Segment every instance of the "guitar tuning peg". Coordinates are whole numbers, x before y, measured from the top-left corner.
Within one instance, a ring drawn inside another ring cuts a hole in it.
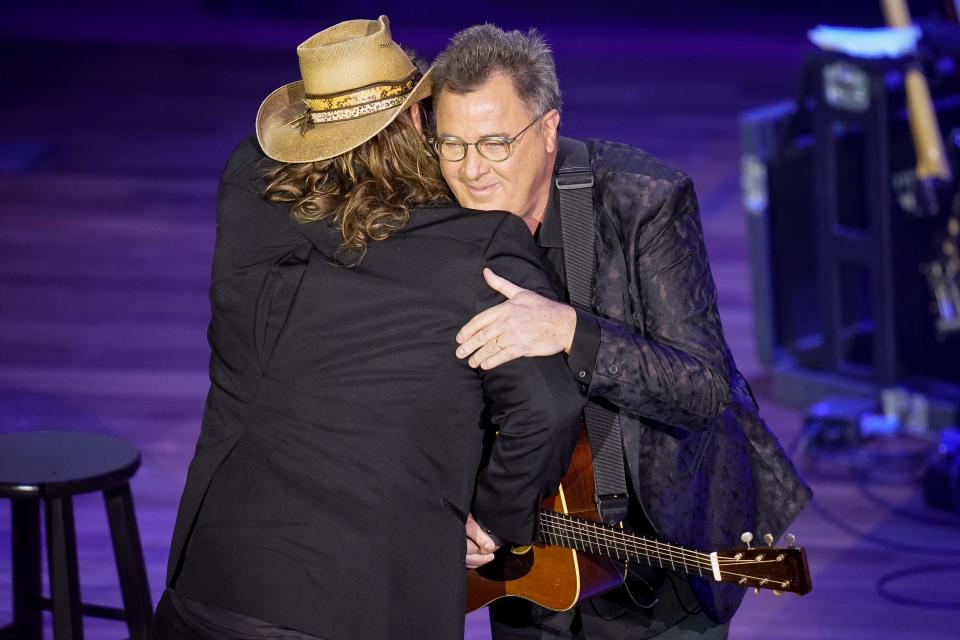
[[[760,592],[761,591],[759,587],[754,587],[753,590],[755,594],[759,594]]]
[[[773,590],[773,595],[778,597],[783,595],[783,592],[778,590]]]
[[[767,533],[763,535],[763,539],[767,546],[773,546],[774,538],[774,537],[771,533]]]
[[[748,531],[742,533],[740,537],[741,541],[747,545],[747,549],[750,549],[750,544],[753,539],[753,534]]]
[[[795,547],[797,539],[795,535],[791,533],[787,533],[784,537],[785,542],[787,543],[789,547]]]

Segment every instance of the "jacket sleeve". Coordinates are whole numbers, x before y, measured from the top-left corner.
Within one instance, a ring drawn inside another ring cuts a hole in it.
[[[587,393],[591,399],[602,398],[632,414],[674,426],[697,430],[706,428],[730,400],[730,385],[727,363],[727,349],[717,308],[717,294],[706,254],[696,198],[691,180],[685,176],[666,185],[638,185],[639,189],[651,187],[665,192],[659,204],[646,205],[644,197],[623,197],[621,193],[603,205],[633,207],[637,211],[619,211],[613,216],[621,221],[630,289],[627,294],[642,311],[634,319],[641,330],[615,320],[598,317],[601,337]]]
[[[247,139],[236,148],[229,159],[221,177],[218,194],[217,237],[215,264],[231,271],[250,269],[254,265],[270,262],[307,242],[289,219],[289,203],[269,203],[262,194],[266,183],[264,176],[265,159],[254,141]]]
[[[567,468],[576,441],[579,416],[585,400],[566,368],[562,355],[546,357],[519,358],[489,371],[481,371],[483,389],[491,420],[499,430],[493,442],[488,465],[478,474],[474,504],[474,512],[478,521],[500,541],[523,545],[532,543],[535,533],[540,500],[554,491]],[[520,286],[556,298],[541,268],[530,233],[520,219],[512,215],[505,218],[492,239],[484,257],[484,265]],[[488,287],[478,272],[477,312],[504,301],[503,297]]]
[[[293,222],[290,214],[291,202],[270,202],[264,195],[268,175],[277,164],[264,155],[255,138],[247,138],[234,150],[221,177],[218,199],[218,248],[234,267],[244,268],[276,258],[307,245],[327,255],[334,255],[342,239],[340,228],[325,221],[306,223]]]

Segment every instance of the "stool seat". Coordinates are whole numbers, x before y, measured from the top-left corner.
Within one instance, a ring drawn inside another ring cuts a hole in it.
[[[0,628],[0,639],[42,640],[42,610],[51,610],[55,640],[83,640],[82,617],[86,615],[126,622],[130,640],[148,640],[153,610],[129,481],[140,465],[140,455],[136,448],[117,438],[96,434],[67,431],[36,431],[0,435],[0,498],[10,499],[14,619],[12,624]],[[87,604],[81,599],[72,496],[91,492],[102,492],[116,561],[123,608]],[[45,532],[50,597],[43,597],[41,574],[41,538]],[[45,516],[45,527],[41,529],[41,505]]]
[[[65,431],[38,431],[0,435],[0,497],[11,498],[66,496],[104,490],[124,483],[136,472],[140,464],[140,455],[137,449],[120,439],[99,434]]]

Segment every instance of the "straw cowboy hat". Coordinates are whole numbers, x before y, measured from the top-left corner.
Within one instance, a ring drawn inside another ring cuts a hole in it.
[[[297,48],[302,80],[288,84],[272,92],[261,104],[256,119],[256,132],[261,147],[267,156],[282,162],[302,163],[327,159],[351,150],[372,138],[386,127],[408,106],[428,96],[431,90],[430,71],[422,76],[404,51],[391,38],[388,17],[381,16],[376,20],[353,20],[340,23],[311,36]]]

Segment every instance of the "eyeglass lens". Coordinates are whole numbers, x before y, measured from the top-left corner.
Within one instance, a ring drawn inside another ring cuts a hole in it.
[[[503,161],[509,156],[510,148],[510,144],[504,141],[496,140],[480,140],[475,145],[479,153],[488,160],[495,161]],[[465,157],[467,146],[473,146],[461,141],[447,140],[440,140],[439,149],[441,156],[448,161],[457,161],[461,160]]]

